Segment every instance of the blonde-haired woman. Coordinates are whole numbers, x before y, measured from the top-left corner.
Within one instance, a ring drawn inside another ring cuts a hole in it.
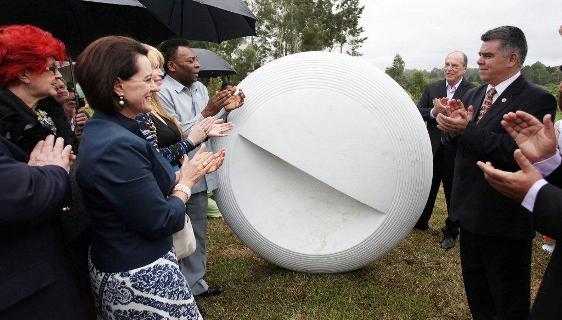
[[[191,128],[187,136],[182,138],[182,131],[180,126],[176,119],[169,114],[160,104],[154,92],[152,99],[152,112],[140,114],[137,118],[141,131],[147,140],[173,165],[178,165],[181,161],[182,157],[192,150],[203,141],[209,137],[225,136],[233,126],[231,123],[223,123],[223,120],[216,120],[212,117],[205,118]],[[164,59],[163,55],[155,48],[147,44],[143,44],[148,51],[147,56],[151,64],[152,70],[152,78],[158,91],[164,74],[162,70]],[[224,158],[224,150],[220,150],[220,156]]]

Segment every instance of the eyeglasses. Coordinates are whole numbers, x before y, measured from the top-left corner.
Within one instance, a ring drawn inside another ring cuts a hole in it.
[[[444,67],[445,68],[450,68],[456,70],[460,68],[461,66],[456,64],[452,64],[446,63]]]
[[[56,64],[52,64],[48,66],[47,66],[45,70],[45,72],[51,71],[54,75],[56,75],[59,69],[59,68]]]
[[[151,78],[143,79],[144,80],[138,79],[129,79],[125,81],[132,82],[139,82],[143,83],[148,86],[152,86],[154,82],[153,81],[152,76]]]

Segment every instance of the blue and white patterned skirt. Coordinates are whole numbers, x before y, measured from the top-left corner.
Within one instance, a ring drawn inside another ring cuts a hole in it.
[[[169,251],[164,256],[145,266],[124,272],[110,273],[101,272],[95,268],[89,256],[89,266],[91,282],[97,310],[98,319],[110,320],[125,319],[175,319],[202,320],[202,319],[188,284],[179,268],[177,259],[173,251]]]

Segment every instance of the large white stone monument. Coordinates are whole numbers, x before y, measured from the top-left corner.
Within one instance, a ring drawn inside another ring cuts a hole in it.
[[[213,140],[215,146],[227,149],[226,161],[219,171],[218,203],[225,220],[242,242],[260,256],[279,266],[296,271],[327,273],[353,270],[369,264],[397,245],[410,231],[421,213],[429,193],[432,174],[432,153],[426,127],[415,105],[405,91],[383,72],[364,60],[346,55],[322,52],[307,52],[284,57],[267,64],[255,71],[239,84],[246,94],[245,106],[229,114],[228,120],[236,124],[230,136]]]

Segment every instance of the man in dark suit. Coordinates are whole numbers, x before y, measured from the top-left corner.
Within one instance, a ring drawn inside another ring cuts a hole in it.
[[[518,27],[502,26],[488,31],[482,35],[478,61],[480,78],[488,83],[469,91],[463,99],[470,105],[467,111],[462,105],[455,110],[449,110],[450,115],[439,114],[437,118],[438,128],[450,133],[459,135],[451,200],[451,216],[460,223],[460,250],[462,271],[468,303],[474,319],[528,319],[530,306],[530,271],[532,238],[534,234],[530,216],[528,211],[490,186],[477,166],[477,161],[491,162],[503,170],[513,171],[518,167],[512,155],[517,146],[513,139],[500,124],[503,114],[520,109],[540,118],[547,114],[555,114],[556,102],[553,96],[524,79],[520,73],[527,51],[526,37]]]
[[[428,229],[428,222],[431,217],[439,187],[442,180],[445,194],[447,209],[449,208],[454,166],[454,161],[457,147],[455,141],[437,128],[436,115],[446,111],[438,100],[442,98],[453,99],[459,99],[470,89],[475,86],[463,77],[467,68],[467,56],[463,52],[455,51],[447,55],[445,59],[444,70],[445,79],[431,83],[425,89],[417,105],[422,117],[427,123],[427,127],[431,142],[433,157],[433,178],[429,196],[423,212],[414,228],[422,230]],[[458,224],[447,217],[445,225],[442,229],[443,235],[441,247],[446,250],[453,248],[459,231]]]
[[[70,146],[63,148],[63,138],[58,138],[56,143],[52,135],[41,141],[31,154],[28,163],[27,154],[0,135],[0,223],[0,319],[85,319],[85,314],[75,285],[65,263],[62,239],[58,218],[61,209],[70,196],[70,182],[68,174],[69,168]]]
[[[513,173],[495,169],[491,163],[478,162],[478,166],[484,171],[486,180],[498,191],[516,201],[529,210],[536,229],[543,234],[550,236],[558,241],[562,241],[562,188],[562,171],[560,151],[556,147],[556,137],[550,116],[545,116],[544,125],[534,117],[524,112],[516,112],[505,115],[502,124],[519,145],[520,149],[515,154],[515,158],[521,170]],[[562,319],[562,305],[559,300],[562,295],[562,246],[556,245],[537,295],[531,314],[531,319]],[[548,182],[541,177],[547,176]]]

